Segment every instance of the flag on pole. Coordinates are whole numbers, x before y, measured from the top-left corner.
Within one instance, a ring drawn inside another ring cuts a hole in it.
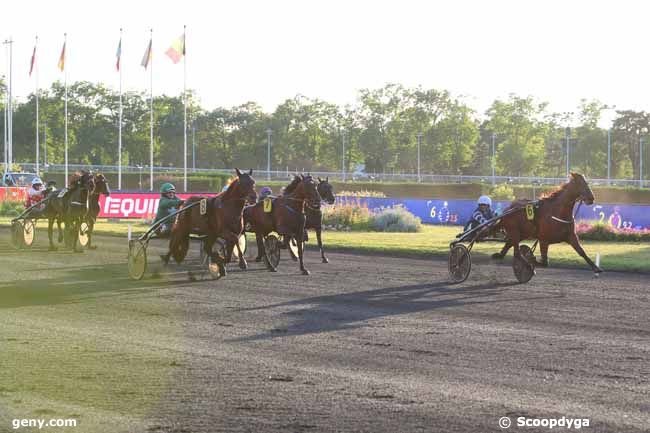
[[[32,57],[31,58],[29,75],[31,78],[32,73],[34,69],[36,58],[36,46],[35,44],[33,51]]]
[[[181,36],[173,42],[171,47],[166,51],[166,55],[171,59],[174,64],[177,64],[185,54],[185,34]]]
[[[146,69],[151,61],[152,53],[152,39],[150,39],[150,41],[147,47],[141,62],[141,66],[142,66]]]
[[[121,53],[121,44],[122,40],[120,37],[120,39],[117,50],[116,57],[117,57],[116,64],[116,69],[119,73],[120,69]]]
[[[58,64],[58,69],[59,67],[60,71],[64,71],[65,65],[65,59],[66,43],[64,42],[60,57]]]

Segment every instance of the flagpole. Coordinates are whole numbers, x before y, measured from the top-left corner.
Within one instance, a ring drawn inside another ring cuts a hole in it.
[[[184,163],[184,192],[187,192],[187,128],[187,106],[186,83],[186,27],[184,24],[183,43],[183,50],[184,76],[183,98],[184,104]]]
[[[67,68],[65,64],[67,45],[67,33],[64,33],[64,47],[63,58],[64,80],[64,86],[65,90],[64,97],[64,143],[65,149],[64,155],[65,162],[64,160],[65,170],[64,168],[65,176],[65,186],[68,187],[68,98],[67,75]]]
[[[5,83],[5,90],[4,94],[5,98],[4,111],[4,128],[3,132],[4,140],[4,152],[3,152],[5,168],[5,172],[9,171],[8,160],[8,89],[6,81]],[[4,40],[3,44],[5,47],[5,67],[8,68],[8,41]]]
[[[34,51],[34,67],[36,68],[35,73],[35,83],[36,91],[35,89],[36,112],[36,174],[39,175],[39,153],[40,149],[39,114],[39,96],[38,73],[38,67],[36,63],[36,53],[38,41],[38,36],[36,36],[36,39]]]
[[[10,168],[13,163],[13,41],[10,36],[9,45],[9,99],[8,106],[9,104],[8,113],[9,126],[8,141],[8,164]]]
[[[149,63],[150,71],[150,190],[153,191],[154,183],[154,155],[153,126],[153,84],[153,57],[151,51],[149,53],[150,59]],[[152,48],[152,42],[153,28],[150,31],[150,38],[151,50]]]
[[[122,28],[120,28],[120,32],[119,51],[120,58],[118,59],[119,79],[119,112],[118,119],[119,117],[118,138],[118,190],[122,190],[122,117],[123,113],[122,102],[122,68],[119,62],[121,62],[121,52],[122,32]]]

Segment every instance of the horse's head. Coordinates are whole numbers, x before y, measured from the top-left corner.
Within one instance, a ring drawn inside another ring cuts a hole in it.
[[[81,189],[88,191],[93,191],[95,187],[94,177],[92,171],[83,170],[74,173],[70,178],[68,183],[71,190]]]
[[[318,203],[321,201],[321,197],[318,191],[316,183],[311,175],[303,175],[299,175],[300,181],[296,187],[294,195],[297,197],[303,198],[307,201],[313,203]]]
[[[95,193],[99,194],[103,194],[107,196],[110,196],[110,188],[108,184],[108,182],[106,178],[103,174],[99,173],[97,173],[94,177],[95,189]]]
[[[588,205],[594,204],[595,199],[594,195],[583,175],[579,174],[580,173],[571,172],[570,176],[571,178],[569,182],[578,197]]]
[[[335,200],[335,196],[333,192],[333,186],[329,182],[327,176],[324,180],[319,177],[318,180],[317,190],[322,199],[329,204],[334,204]]]
[[[244,198],[249,202],[252,203],[256,202],[257,198],[257,194],[255,190],[255,181],[252,176],[253,170],[251,169],[247,172],[243,172],[236,168],[236,173],[238,177],[234,183],[236,184],[231,187],[236,188],[234,193],[237,197]]]

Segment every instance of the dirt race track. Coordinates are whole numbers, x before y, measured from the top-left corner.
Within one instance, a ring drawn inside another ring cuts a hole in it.
[[[307,264],[313,275],[305,278],[284,251],[278,274],[268,272],[255,262],[247,272],[233,268],[226,279],[189,282],[185,268],[172,267],[136,283],[127,279],[126,246],[124,239],[98,237],[100,249],[80,254],[44,251],[45,237],[39,233],[34,251],[12,251],[7,243],[8,230],[0,231],[0,432],[11,431],[13,418],[77,418],[79,427],[72,429],[53,428],[41,431],[119,432],[482,432],[499,431],[498,418],[589,418],[588,432],[650,432],[650,289],[647,275],[607,273],[597,280],[587,271],[543,269],[527,285],[517,285],[510,266],[476,263],[469,281],[456,287],[447,283],[446,262],[331,253],[330,264],[321,264],[317,252],[307,251]],[[508,431],[550,431],[513,425]],[[154,258],[160,250],[155,244],[149,251]]]

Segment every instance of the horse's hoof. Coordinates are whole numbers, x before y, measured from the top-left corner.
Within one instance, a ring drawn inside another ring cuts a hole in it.
[[[496,260],[500,260],[504,258],[504,256],[499,253],[494,253],[491,257],[491,258]]]
[[[269,271],[272,272],[277,272],[277,268],[269,268]]]
[[[598,275],[599,274],[605,271],[602,268],[598,267],[597,266],[594,270],[594,274]]]
[[[197,279],[194,275],[193,273],[194,272],[188,271],[188,277],[189,281],[193,282],[197,281]]]
[[[244,260],[243,260],[239,262],[239,268],[242,270],[247,270],[248,268],[247,262]]]
[[[90,244],[87,248],[90,250],[96,250],[97,248],[97,246],[91,245]]]
[[[322,263],[329,263],[329,260],[325,257],[322,258]]]
[[[258,263],[262,261],[263,260],[262,256],[259,256],[255,258],[255,262]]]
[[[160,255],[161,260],[163,264],[165,266],[169,264],[169,256],[164,255]]]
[[[307,269],[302,269],[302,275],[308,275],[306,276],[310,275],[310,273]]]

